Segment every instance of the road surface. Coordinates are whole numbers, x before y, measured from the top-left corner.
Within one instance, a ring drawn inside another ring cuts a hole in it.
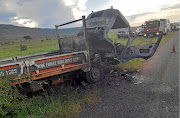
[[[180,33],[177,31],[173,37],[166,43],[163,46],[159,47],[157,51],[153,57],[149,59],[141,69],[139,73],[135,77],[135,82],[131,83],[128,82],[119,78],[105,78],[105,85],[102,90],[101,102],[85,107],[83,112],[82,112],[76,117],[81,118],[179,118],[179,47]],[[173,46],[174,43],[176,48],[177,53],[171,53]]]

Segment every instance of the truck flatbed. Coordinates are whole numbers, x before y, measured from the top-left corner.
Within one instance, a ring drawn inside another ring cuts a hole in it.
[[[53,76],[60,74],[66,73],[68,72],[77,70],[82,69],[86,66],[87,66],[87,52],[85,51],[76,52],[72,53],[63,54],[59,54],[58,51],[53,51],[55,52],[38,53],[40,54],[29,55],[25,56],[17,57],[17,60],[15,61],[12,59],[0,60],[1,63],[5,63],[0,65],[0,76],[2,77],[6,77],[11,76],[11,80],[12,80],[14,84],[18,84],[22,83],[29,82],[36,80]]]

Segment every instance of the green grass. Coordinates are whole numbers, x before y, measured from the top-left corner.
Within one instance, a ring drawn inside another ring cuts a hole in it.
[[[31,54],[43,52],[49,51],[58,50],[58,43],[57,39],[48,40],[42,39],[33,39],[31,40],[25,40],[21,41],[19,40],[11,42],[5,44],[5,42],[1,42],[0,45],[0,59],[2,59],[6,58],[19,56]],[[20,51],[20,45],[24,45],[27,46],[27,50],[23,51]]]
[[[115,68],[119,68],[127,70],[137,70],[141,68],[145,60],[144,59],[137,58],[133,59],[128,61],[129,62],[121,63],[115,66]]]
[[[33,118],[71,118],[75,117],[78,113],[82,111],[82,106],[85,104],[90,105],[99,101],[99,100],[98,96],[99,92],[98,90],[90,90],[82,91],[80,90],[76,87],[60,85],[56,86],[56,91],[59,91],[57,92],[51,92],[51,95],[47,94],[47,92],[42,93],[40,94],[42,95],[31,98],[28,99],[26,96],[20,94],[17,90],[18,89],[14,89],[10,86],[10,82],[7,77],[0,81],[0,92],[1,90],[0,99],[0,117],[11,118],[28,118],[26,117]]]
[[[140,69],[145,61],[144,59],[139,59],[139,58],[137,59],[133,59],[127,62],[123,63],[121,63],[115,66],[116,67],[128,70],[136,70]],[[149,44],[152,40],[152,43],[155,43],[156,42],[158,38],[157,37],[153,38],[147,38],[141,37],[137,37],[133,42],[131,45],[132,46],[140,45]],[[113,40],[113,42],[120,43],[125,46],[127,42],[128,39],[122,39],[124,38],[118,39],[115,32],[112,33],[110,33],[108,34],[109,38]],[[176,33],[172,32],[171,32],[167,35],[163,36],[162,40],[161,41],[160,45],[162,45],[167,42],[169,38],[173,36]]]
[[[69,91],[69,95],[59,96],[48,96],[45,98],[44,98],[41,96],[35,97],[29,100],[29,105],[27,106],[30,106],[23,116],[23,117],[27,117],[27,116],[35,118],[37,117],[38,118],[52,118],[56,117],[61,118],[71,118],[75,117],[78,113],[82,111],[82,105],[86,104],[89,105],[90,105],[100,100],[97,97],[98,92],[96,91],[94,91],[83,93],[82,92],[78,93],[75,90],[67,90],[67,87],[66,90]],[[21,114],[18,114],[16,117],[18,118]]]

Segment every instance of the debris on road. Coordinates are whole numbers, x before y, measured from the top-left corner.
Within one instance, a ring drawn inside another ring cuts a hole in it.
[[[105,70],[107,74],[104,76],[109,78],[110,77],[118,78],[122,80],[123,79],[127,81],[128,82],[132,82],[132,84],[135,80],[134,81],[135,77],[135,76],[138,72],[138,70],[124,70],[119,68],[117,69],[111,69],[109,68]]]

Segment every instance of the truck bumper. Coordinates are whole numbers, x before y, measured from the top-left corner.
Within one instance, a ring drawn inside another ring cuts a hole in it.
[[[146,32],[145,34],[144,32],[144,37],[150,37],[159,36],[160,34],[160,32]]]

